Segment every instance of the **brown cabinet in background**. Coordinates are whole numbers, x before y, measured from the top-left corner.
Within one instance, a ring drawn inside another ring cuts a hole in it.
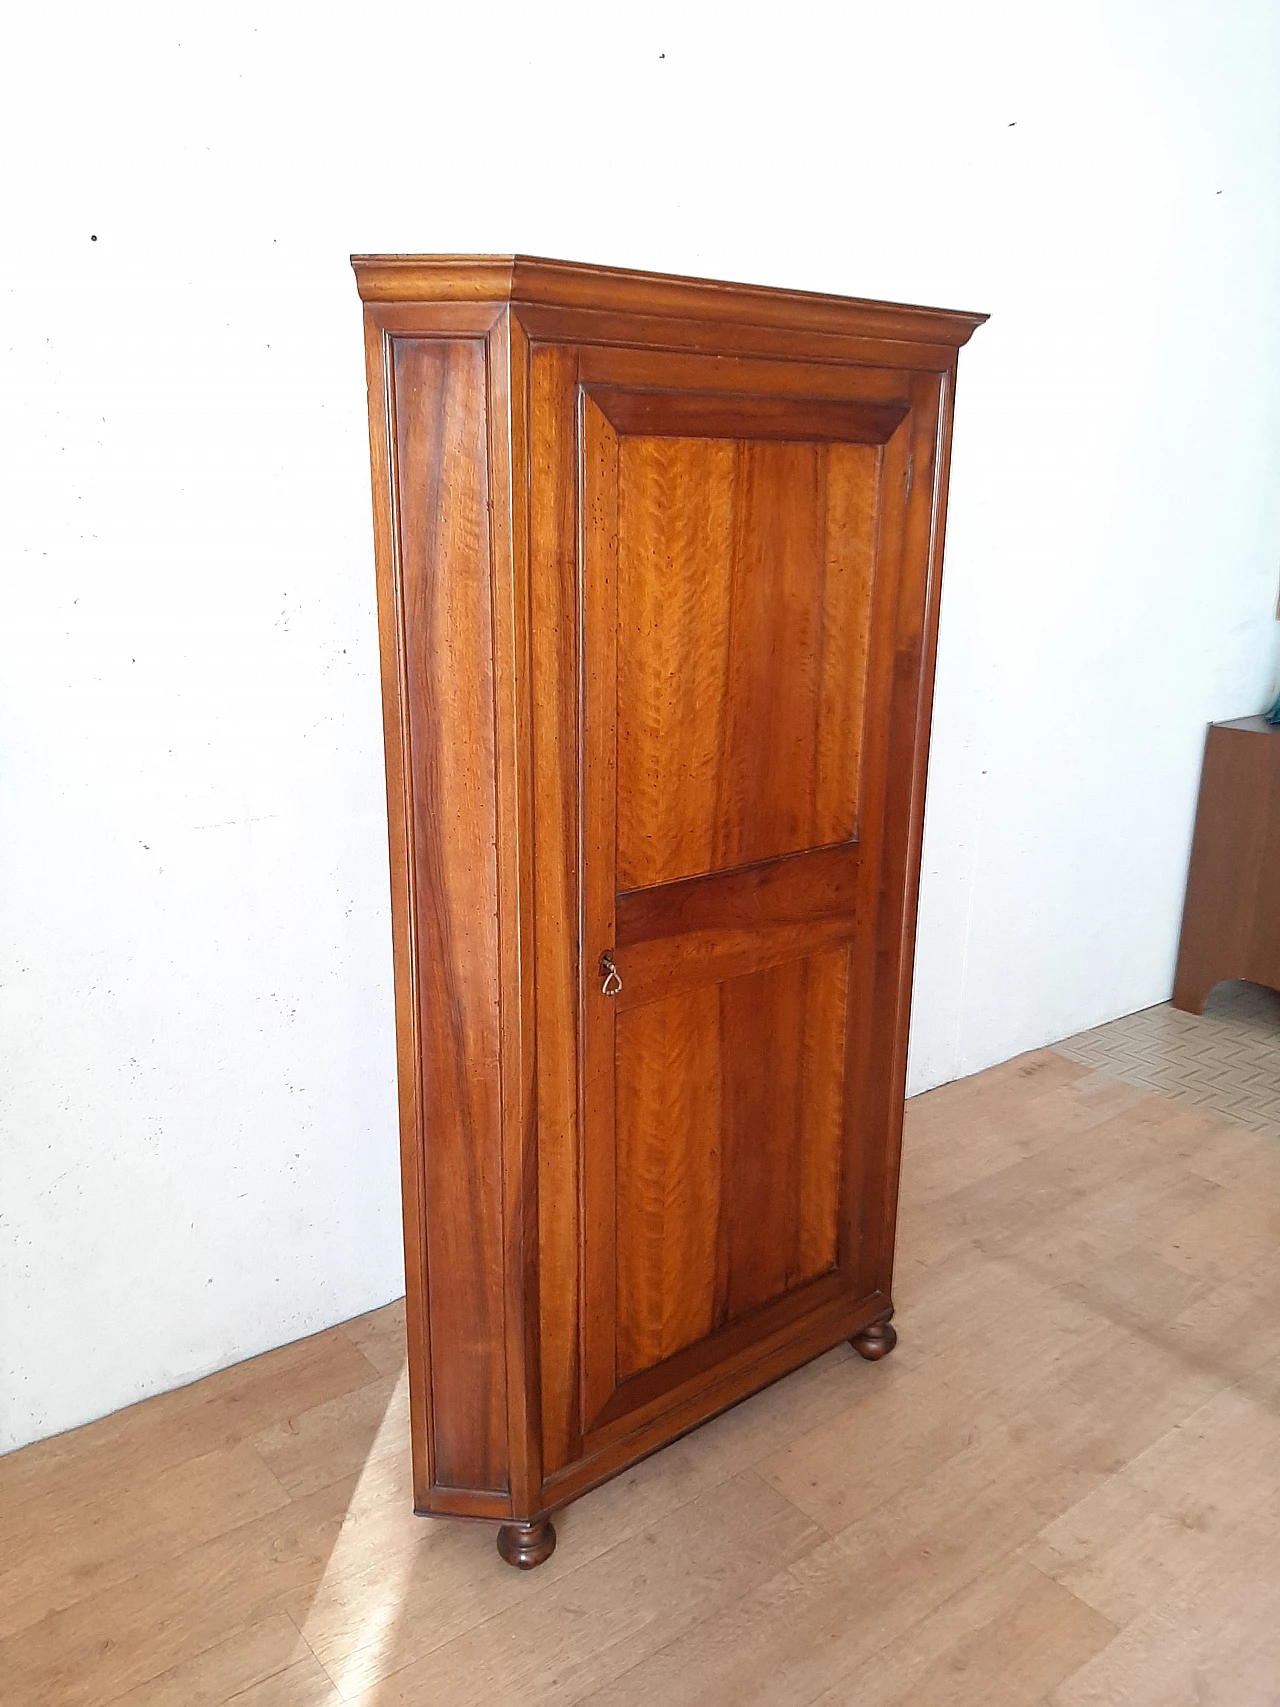
[[[1216,983],[1228,979],[1240,979],[1280,989],[1280,728],[1254,716],[1210,726],[1207,736],[1173,997],[1174,1006],[1197,1014]]]
[[[891,1276],[923,796],[956,353],[984,317],[518,258],[360,257],[353,262],[365,308],[391,848],[415,1494],[419,1511],[499,1519],[502,1556],[532,1566],[553,1549],[552,1510],[843,1338],[872,1358],[893,1347]]]

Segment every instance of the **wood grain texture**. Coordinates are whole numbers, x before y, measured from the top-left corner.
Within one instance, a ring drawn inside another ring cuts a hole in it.
[[[371,479],[387,802],[403,1237],[406,1283],[406,1337],[409,1350],[409,1400],[412,1418],[413,1497],[416,1508],[427,1509],[432,1482],[432,1428],[421,1113],[423,1064],[420,1043],[413,890],[412,827],[413,806],[409,754],[408,707],[402,588],[395,516],[396,459],[393,368],[389,338],[368,307],[363,318],[369,413]]]
[[[527,1510],[539,1499],[543,1476],[540,1396],[541,1376],[538,1322],[538,1178],[535,983],[529,971],[535,937],[534,836],[534,778],[526,759],[532,744],[531,610],[526,469],[529,456],[527,345],[519,324],[504,310],[489,329],[486,341],[487,411],[493,617],[495,783],[498,898],[503,1267],[509,1487],[513,1511]]]
[[[1237,977],[1280,989],[1280,912],[1275,875],[1280,866],[1280,729],[1257,717],[1211,726],[1207,735],[1173,996],[1174,1006],[1199,1014],[1215,983]]]
[[[528,352],[530,659],[533,699],[531,766],[534,778],[536,1051],[539,1335],[541,1366],[541,1419],[545,1473],[552,1474],[580,1451],[580,1121],[578,1039],[580,1003],[579,943],[575,926],[579,915],[579,729],[576,406],[577,364],[574,351],[543,347]]]
[[[722,1076],[731,1094],[724,1118],[722,1203],[714,1319],[719,1327],[836,1265],[836,1225],[842,1151],[847,955],[839,953],[781,966],[724,984],[720,989]]]
[[[873,623],[867,717],[881,732],[865,753],[862,833],[880,849],[874,897],[865,896],[866,916],[876,918],[855,960],[847,1094],[845,1188],[858,1185],[858,1294],[891,1293],[917,896],[937,628],[950,421],[949,377],[913,377],[913,412],[883,450],[882,483],[886,496],[878,520],[878,588]],[[852,1238],[855,1216],[846,1200],[841,1220],[846,1241]]]
[[[583,1126],[582,1261],[582,1424],[585,1431],[607,1403],[617,1383],[617,1342],[611,1278],[616,1266],[616,1140],[615,1003],[606,993],[604,957],[613,951],[618,835],[616,776],[618,765],[617,698],[617,579],[620,521],[618,506],[619,439],[611,426],[587,397],[581,407],[582,542],[580,608],[582,813],[580,827],[582,1002],[579,1038]]]
[[[863,848],[854,842],[617,895],[615,902],[615,940],[618,951],[625,951],[626,980],[615,1001],[621,1013],[667,996],[673,989],[720,983],[749,972],[804,959],[850,941],[857,932],[858,908],[865,883]]]
[[[849,839],[854,834],[872,573],[872,543],[878,462],[867,447],[748,440],[625,437],[619,457],[618,676],[618,888],[635,889]]]
[[[703,319],[720,323],[879,335],[886,338],[934,341],[954,349],[964,344],[987,315],[878,302],[854,298],[612,268],[524,256],[361,256],[351,257],[359,291],[365,302],[431,302],[504,301],[666,316],[677,319]]]
[[[865,370],[942,372],[954,362],[954,346],[909,336],[892,337],[884,327],[856,332],[797,328],[736,321],[665,316],[644,312],[521,303],[515,308],[531,339],[580,347],[582,354],[582,375],[585,383],[594,378],[593,356],[605,353],[635,358],[637,353],[677,351],[696,364],[707,363],[706,350],[719,352],[711,361],[727,367],[737,361],[784,358],[788,365],[800,358],[820,369],[838,386],[841,374],[857,363]],[[379,317],[400,312],[399,306],[376,306]],[[814,395],[824,395],[821,382],[811,389]]]
[[[705,1337],[715,1326],[717,1247],[722,1214],[724,1118],[720,1053],[720,991],[705,985],[619,1016],[617,1035],[616,1318],[618,1378],[625,1379]]]
[[[432,1388],[452,1395],[450,1406],[435,1406],[433,1480],[444,1487],[504,1491],[508,1483],[502,1252],[502,1141],[500,1088],[495,1069],[500,1053],[494,722],[485,348],[480,340],[400,339],[394,344],[394,405],[399,482],[397,511],[408,704],[409,767],[413,782],[415,932],[423,1077],[423,1162]]]
[[[618,1030],[618,1339],[623,1380],[835,1265],[840,1162],[847,955],[833,954],[683,993],[625,1015]]]
[[[764,861],[726,873],[714,873],[620,894],[616,898],[616,944],[621,948],[712,930],[757,934],[773,926],[806,925],[847,918],[857,904],[861,854],[856,842],[807,851],[789,857]]]
[[[871,442],[862,425],[887,411],[898,424],[911,400],[912,372],[891,362],[847,361],[843,363],[810,359],[804,349],[771,349],[770,359],[760,359],[751,343],[738,351],[714,337],[697,349],[670,349],[656,341],[632,336],[600,348],[588,342],[578,343],[580,381],[608,415],[612,399],[627,393],[646,393],[653,412],[647,430],[648,436],[679,435],[675,425],[663,429],[661,420],[677,421],[678,400],[686,391],[700,396],[702,408],[714,399],[734,411],[729,436],[775,437],[782,422],[774,406],[804,420],[812,409],[838,405],[859,423],[851,437]],[[783,435],[801,443],[809,436],[800,429]],[[618,330],[644,322],[618,319]],[[888,442],[881,424],[876,442]],[[754,430],[763,422],[764,433]]]
[[[619,434],[632,437],[660,437],[739,438],[747,428],[753,441],[883,445],[909,412],[908,401],[849,401],[768,396],[748,399],[719,391],[699,392],[692,390],[677,392],[593,386],[589,396]]]

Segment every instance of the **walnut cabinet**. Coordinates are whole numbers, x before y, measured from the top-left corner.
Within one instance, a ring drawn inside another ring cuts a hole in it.
[[[554,1510],[697,1423],[846,1338],[871,1359],[893,1347],[891,1279],[919,848],[957,352],[984,316],[527,259],[362,256],[353,262],[364,303],[390,831],[415,1501],[420,1512],[497,1519],[502,1557],[528,1567],[552,1551]]]

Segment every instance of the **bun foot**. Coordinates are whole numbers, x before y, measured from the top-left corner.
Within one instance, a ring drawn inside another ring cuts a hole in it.
[[[884,1357],[893,1350],[897,1342],[897,1335],[889,1320],[887,1318],[870,1324],[850,1339],[850,1344],[866,1360],[875,1361]]]
[[[505,1524],[500,1527],[497,1536],[497,1550],[504,1561],[517,1568],[525,1570],[533,1569],[552,1555],[556,1545],[556,1533],[548,1518],[533,1523]]]

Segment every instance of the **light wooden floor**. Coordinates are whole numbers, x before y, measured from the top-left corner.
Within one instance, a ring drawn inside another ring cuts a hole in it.
[[[568,1510],[554,1559],[528,1576],[499,1563],[490,1528],[415,1519],[409,1509],[399,1309],[390,1308],[0,1461],[0,1699],[5,1706],[300,1707],[545,1703],[920,1707],[1257,1707],[1280,1696],[1280,1144],[1046,1051],[921,1098],[910,1107],[897,1290],[900,1348],[875,1366],[840,1348]]]

